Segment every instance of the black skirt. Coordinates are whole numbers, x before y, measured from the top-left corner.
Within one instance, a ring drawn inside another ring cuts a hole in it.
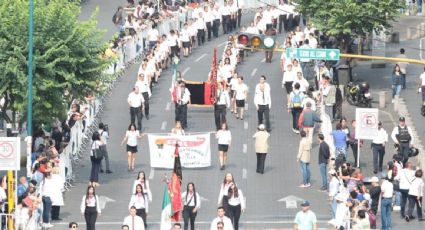
[[[127,145],[126,148],[127,152],[136,153],[137,153],[138,149],[137,151],[137,146],[131,146]]]
[[[245,100],[236,100],[236,106],[240,108],[241,107],[245,107]]]
[[[229,145],[228,147],[228,145],[220,144],[218,146],[218,150],[220,151],[227,152],[228,150]]]

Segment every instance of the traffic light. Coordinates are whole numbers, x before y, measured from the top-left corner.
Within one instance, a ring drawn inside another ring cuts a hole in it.
[[[249,46],[254,48],[269,49],[273,49],[275,45],[275,38],[274,36],[262,35],[243,33],[238,36],[238,43],[245,46]]]

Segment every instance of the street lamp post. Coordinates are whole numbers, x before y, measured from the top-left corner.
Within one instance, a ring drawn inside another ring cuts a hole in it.
[[[32,108],[33,94],[32,89],[33,81],[32,83],[33,77],[33,18],[34,4],[34,0],[29,0],[29,30],[28,53],[28,74],[27,97],[27,139],[26,137],[27,145],[27,162],[26,166],[27,172],[27,176],[31,176],[31,154],[33,126],[32,125]]]

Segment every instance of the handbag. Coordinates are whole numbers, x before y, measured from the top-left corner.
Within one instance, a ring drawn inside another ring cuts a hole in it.
[[[103,159],[104,157],[104,149],[103,151],[100,145],[98,148],[94,149],[92,149],[92,153],[93,157],[95,160],[99,160],[99,161]],[[95,144],[95,142],[92,143]]]

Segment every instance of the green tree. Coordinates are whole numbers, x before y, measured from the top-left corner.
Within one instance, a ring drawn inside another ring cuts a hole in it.
[[[373,31],[380,32],[391,27],[391,23],[400,15],[399,11],[403,6],[404,1],[396,0],[326,0],[292,0],[296,4],[296,10],[307,16],[310,22],[318,29],[331,35],[335,36],[339,39],[342,50],[346,51],[348,43],[352,38],[353,32],[361,36],[365,35]]]
[[[106,44],[101,40],[104,32],[96,28],[97,23],[93,16],[87,21],[79,21],[80,8],[78,4],[65,0],[34,0],[34,41],[33,114],[35,127],[48,123],[56,118],[61,118],[65,116],[70,98],[82,98],[89,92],[96,89],[98,82],[102,80],[102,72],[108,66],[109,61],[102,58],[102,53],[106,48]],[[27,81],[28,31],[29,7],[28,0],[1,0],[0,13],[0,96],[4,96],[6,100],[2,115],[10,123],[10,117],[4,112],[8,110],[18,112],[23,115],[21,121],[25,119],[27,100]],[[64,91],[69,91],[71,95],[65,95]]]

